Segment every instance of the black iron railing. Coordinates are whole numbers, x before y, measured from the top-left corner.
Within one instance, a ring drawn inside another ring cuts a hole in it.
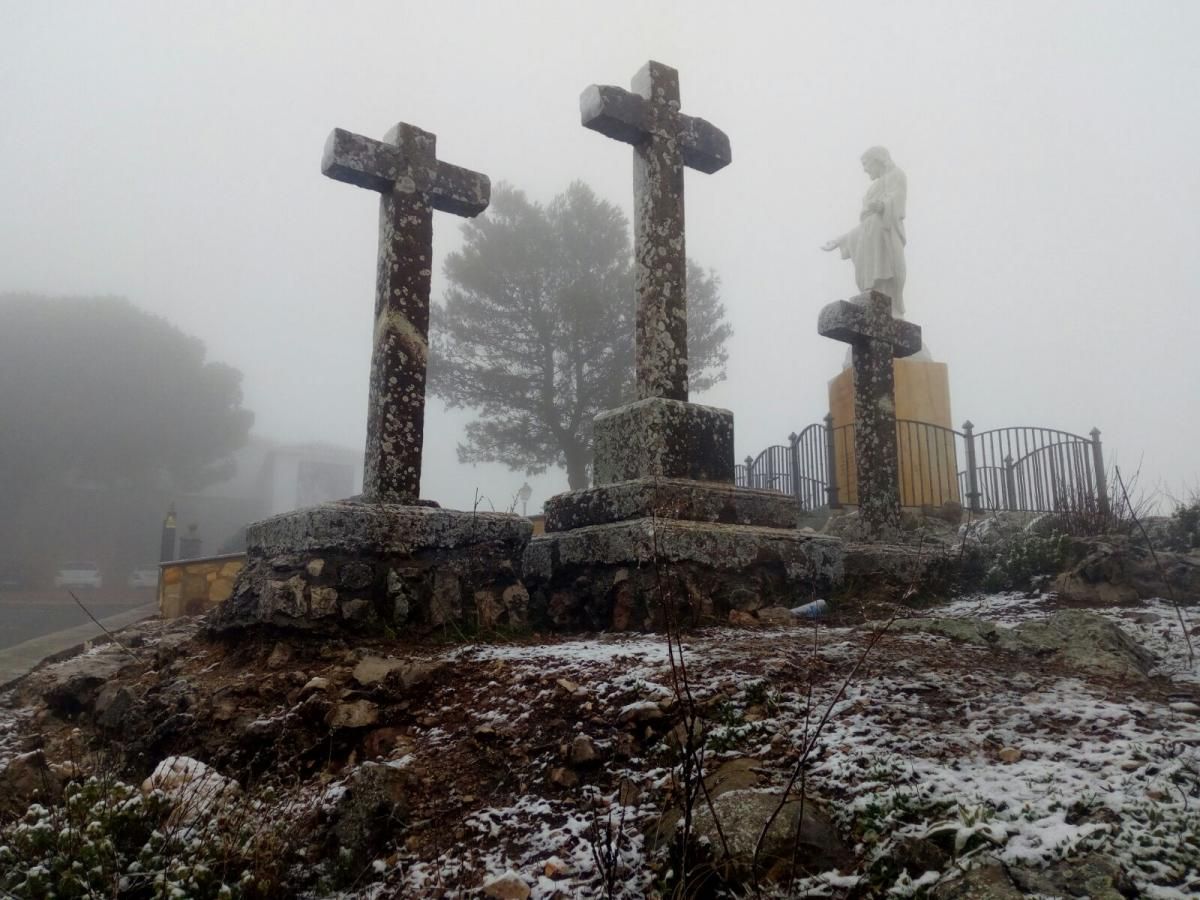
[[[1088,437],[1050,428],[1018,426],[975,433],[973,423],[965,422],[961,431],[927,422],[897,420],[897,444],[902,506],[939,506],[951,500],[973,510],[1058,511],[1092,505],[1105,510],[1109,508],[1099,429],[1093,429]],[[790,436],[788,445],[774,445],[734,468],[737,485],[794,495],[801,509],[858,503],[853,424],[834,426],[831,415]]]

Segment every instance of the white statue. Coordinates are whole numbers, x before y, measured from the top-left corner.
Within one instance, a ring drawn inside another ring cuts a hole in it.
[[[842,258],[849,258],[853,262],[857,287],[861,293],[874,290],[891,297],[893,315],[901,319],[904,313],[903,292],[906,275],[904,250],[906,242],[904,223],[906,211],[906,175],[894,163],[885,147],[876,146],[865,151],[861,158],[863,168],[872,180],[864,197],[859,224],[841,236],[825,243],[821,249],[827,251],[840,249]]]

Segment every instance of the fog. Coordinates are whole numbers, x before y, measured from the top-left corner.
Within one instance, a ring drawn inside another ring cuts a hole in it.
[[[815,334],[819,307],[855,293],[851,265],[817,248],[855,223],[867,180],[857,160],[866,147],[882,143],[908,175],[908,317],[921,326],[936,360],[948,363],[954,418],[984,428],[1027,424],[1103,433],[1107,459],[1176,495],[1199,485],[1200,285],[1200,121],[1199,4],[1173,3],[629,3],[32,3],[4,0],[0,13],[0,291],[123,296],[205,341],[210,357],[240,368],[257,433],[287,441],[363,445],[376,255],[377,196],[322,177],[318,167],[326,135],[336,126],[377,138],[401,119],[437,134],[439,158],[512,183],[544,202],[578,178],[631,214],[631,149],[579,126],[578,96],[591,83],[622,85],[650,58],[680,69],[683,112],[706,118],[730,135],[734,163],[717,174],[687,174],[687,253],[718,272],[733,332],[726,382],[693,399],[734,410],[739,459],[822,417],[846,348]],[[470,509],[478,492],[503,509],[526,476],[499,466],[460,467],[453,452],[469,416],[431,400],[427,412],[422,496]],[[460,219],[435,216],[434,297],[444,288],[440,260],[459,243]],[[532,479],[531,512],[567,484],[561,471]]]

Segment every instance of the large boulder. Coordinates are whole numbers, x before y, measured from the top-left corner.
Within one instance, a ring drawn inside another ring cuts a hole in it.
[[[1179,602],[1187,604],[1200,603],[1200,557],[1160,550],[1155,552],[1123,535],[1076,538],[1070,542],[1068,567],[1054,581],[1052,589],[1065,599],[1090,605],[1132,604],[1144,599],[1173,597]]]
[[[1016,653],[1033,655],[1076,668],[1112,675],[1145,677],[1155,663],[1155,657],[1110,620],[1098,614],[1082,610],[1059,610],[1045,619],[1025,622],[1013,628],[1006,628],[978,618],[915,618],[895,621],[893,628],[899,631],[917,631],[938,634],[956,640]]]
[[[1072,667],[1114,675],[1141,676],[1147,675],[1155,662],[1155,657],[1112,621],[1100,615],[1082,610],[1061,610],[1046,619],[1025,622],[1013,629],[1013,636],[1020,650],[1040,655],[1049,655]]]
[[[333,833],[342,852],[349,855],[352,866],[361,867],[369,863],[373,855],[403,830],[407,820],[412,796],[418,782],[417,776],[408,770],[382,763],[366,762],[353,770],[337,800],[334,811]]]
[[[692,859],[705,858],[714,876],[726,885],[752,882],[755,848],[767,820],[775,816],[760,848],[757,875],[760,880],[777,880],[786,876],[791,864],[793,843],[799,825],[799,853],[797,857],[799,873],[827,871],[846,861],[847,852],[824,808],[813,800],[805,801],[801,823],[801,803],[791,799],[780,808],[778,791],[764,790],[765,773],[759,760],[745,757],[727,760],[705,777],[705,791],[697,799],[693,810],[690,843],[698,855]],[[651,837],[652,842],[681,840],[683,810],[674,808],[665,811]],[[724,856],[722,834],[729,850],[729,857]]]
[[[698,803],[693,820],[694,835],[706,842],[713,856],[713,865],[726,881],[752,881],[756,847],[758,847],[758,877],[771,882],[787,878],[796,846],[797,875],[814,875],[835,868],[846,859],[846,850],[831,819],[816,801],[789,800],[781,805],[778,793],[749,789],[734,789],[721,794],[710,803]],[[727,858],[722,855],[725,848],[730,852]],[[769,820],[770,824],[764,836],[763,831]]]
[[[30,699],[37,697],[57,714],[70,718],[91,710],[102,689],[116,678],[119,672],[136,661],[127,651],[115,644],[109,644],[97,649],[45,667],[32,673],[20,687],[21,695]]]
[[[241,795],[240,785],[199,760],[184,756],[171,756],[161,761],[150,776],[142,783],[142,792],[148,794],[160,790],[171,802],[173,807],[172,820],[175,824],[187,825],[231,811]]]

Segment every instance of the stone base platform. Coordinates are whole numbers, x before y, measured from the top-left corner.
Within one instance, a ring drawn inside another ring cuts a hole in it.
[[[679,626],[729,622],[735,610],[745,614],[770,607],[793,607],[827,594],[843,575],[841,540],[784,528],[771,528],[665,519],[640,518],[545,534],[532,539],[524,557],[524,579],[530,594],[531,621],[557,629],[664,629],[672,611]]]
[[[797,526],[798,511],[795,499],[779,492],[739,488],[729,484],[665,478],[641,478],[555,495],[544,504],[546,532],[560,532],[587,526],[605,524],[645,517],[793,529]]]
[[[835,592],[835,596],[859,602],[872,600],[901,603],[918,606],[932,599],[944,599],[976,586],[983,573],[976,570],[976,561],[959,550],[933,542],[924,544],[904,544],[877,542],[847,542],[845,546],[843,574]]]
[[[522,626],[527,622],[527,594],[520,580],[520,559],[532,532],[532,522],[511,514],[461,512],[433,507],[372,503],[349,500],[321,504],[251,524],[247,534],[247,563],[235,583],[232,595],[213,616],[212,627],[218,633],[258,625],[308,630],[346,630],[379,633],[425,632],[441,626],[491,627],[500,624]]]

